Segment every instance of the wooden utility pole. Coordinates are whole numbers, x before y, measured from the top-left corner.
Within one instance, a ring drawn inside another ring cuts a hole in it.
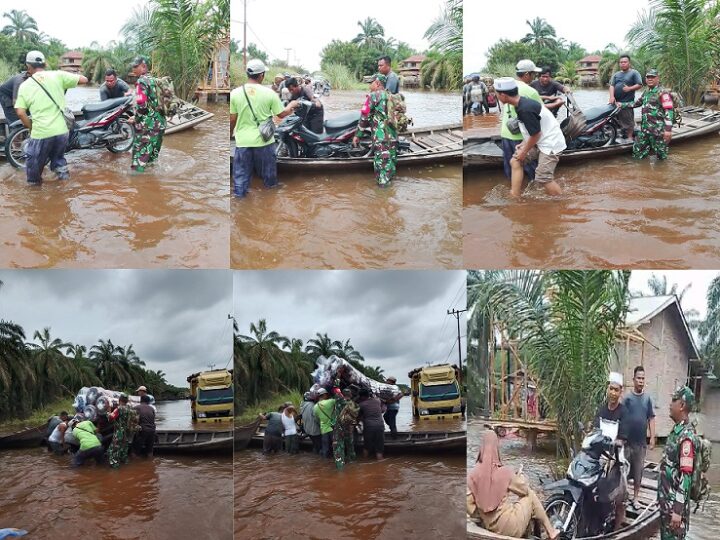
[[[456,318],[457,322],[457,330],[458,352],[459,361],[460,377],[460,384],[462,384],[462,362],[461,339],[459,318],[460,314],[467,311],[467,309],[459,310],[455,310],[454,308],[451,310],[447,310],[447,315],[452,315]]]
[[[243,7],[244,11],[243,18],[243,68],[245,72],[247,69],[247,9],[247,0],[243,0]]]

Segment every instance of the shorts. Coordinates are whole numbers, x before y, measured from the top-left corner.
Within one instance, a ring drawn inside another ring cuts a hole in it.
[[[643,444],[625,444],[624,449],[625,457],[630,465],[629,479],[633,479],[635,485],[639,485],[642,480],[645,459],[647,450],[647,446]]]
[[[534,161],[537,160],[537,166],[535,170],[535,179],[540,185],[554,181],[554,176],[555,170],[559,161],[559,154],[546,154],[539,150],[536,146],[528,152],[526,160]]]
[[[635,129],[634,109],[632,108],[622,108],[615,117],[618,123],[623,130]]]
[[[363,448],[369,452],[379,453],[382,454],[384,451],[384,426],[376,428],[372,428],[366,427],[363,431]]]

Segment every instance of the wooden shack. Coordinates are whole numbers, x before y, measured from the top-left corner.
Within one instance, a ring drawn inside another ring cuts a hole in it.
[[[595,86],[600,84],[600,81],[598,77],[599,65],[602,58],[598,55],[588,55],[577,61],[576,71],[580,77],[580,84],[583,86]]]
[[[401,61],[399,71],[399,75],[401,79],[402,86],[407,88],[420,86],[421,65],[427,56],[424,55],[414,55]]]
[[[72,50],[74,51],[67,51],[61,56],[60,61],[59,69],[65,71],[77,74],[82,74],[82,63],[84,56],[83,52]]]
[[[228,101],[231,89],[230,84],[230,37],[227,36],[218,42],[208,66],[207,74],[204,79],[200,82],[196,93],[199,103]]]

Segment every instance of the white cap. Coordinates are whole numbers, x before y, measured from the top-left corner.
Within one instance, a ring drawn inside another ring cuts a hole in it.
[[[147,392],[147,388],[145,386],[141,386],[137,388],[136,392],[144,391]]]
[[[495,80],[494,85],[495,90],[499,92],[503,92],[519,88],[517,82],[514,78],[508,77],[502,77]]]
[[[261,60],[257,59],[253,59],[248,61],[246,70],[248,75],[256,75],[264,73],[268,70],[265,65]]]
[[[527,59],[523,59],[518,62],[516,66],[516,73],[535,72],[540,73],[541,69],[536,66],[532,60]]]
[[[323,386],[316,391],[316,395],[318,396],[329,393],[328,392]]]
[[[45,58],[42,52],[38,51],[29,51],[26,56],[26,64],[45,64]]]
[[[623,377],[621,373],[615,372],[610,372],[608,380],[609,383],[613,384],[617,384],[621,386],[622,388],[623,384]]]

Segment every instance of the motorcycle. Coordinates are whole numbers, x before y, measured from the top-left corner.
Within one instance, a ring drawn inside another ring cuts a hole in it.
[[[357,147],[352,146],[352,140],[357,132],[361,112],[352,112],[344,113],[324,122],[324,129],[322,133],[315,133],[302,124],[313,103],[306,100],[299,100],[300,105],[293,114],[283,119],[276,129],[275,136],[277,144],[276,155],[280,157],[325,159],[330,158],[359,158],[372,156],[372,149],[368,138],[360,141]],[[398,154],[410,150],[410,142],[401,137],[398,141]]]
[[[327,80],[315,80],[313,84],[313,91],[316,95],[323,96],[329,96],[330,94],[331,86]]]
[[[82,107],[82,119],[77,120],[70,131],[66,152],[79,149],[91,149],[106,147],[110,152],[117,153],[128,151],[131,147],[135,132],[134,125],[127,121],[128,117],[132,115],[134,96],[128,96],[89,104]],[[26,156],[25,145],[29,140],[30,134],[28,129],[24,127],[20,121],[16,121],[9,127],[9,133],[5,141],[5,156],[12,166],[19,168],[25,168]]]
[[[620,449],[614,444],[614,437],[609,436],[605,430],[597,430],[583,439],[582,448],[569,465],[565,479],[543,486],[544,491],[550,494],[544,505],[546,513],[555,527],[564,532],[567,538],[592,537],[609,533],[614,530],[615,514],[614,495],[610,494],[623,486],[621,476],[627,476],[628,466]]]
[[[568,101],[566,105],[568,109],[568,117],[561,122],[561,129],[568,139],[567,150],[607,147],[616,142],[618,131],[623,131],[615,118],[620,110],[615,105],[607,104],[591,108],[582,113],[571,95],[567,95]]]

